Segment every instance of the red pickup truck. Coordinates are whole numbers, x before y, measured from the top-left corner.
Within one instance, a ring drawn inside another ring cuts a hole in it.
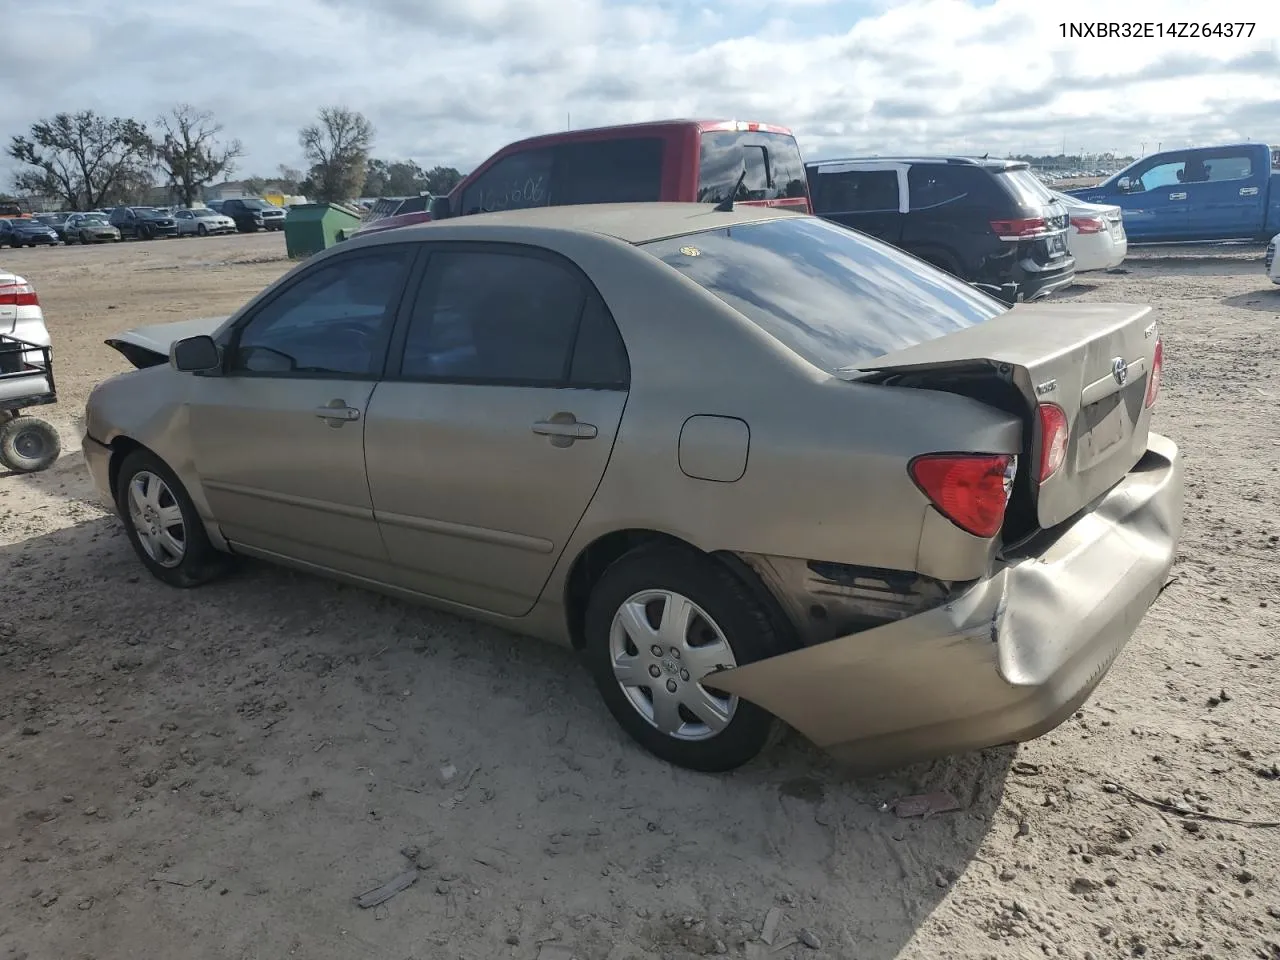
[[[570,131],[524,139],[503,147],[466,177],[446,196],[433,198],[429,210],[395,215],[371,222],[357,231],[361,234],[460,215],[546,205],[662,201],[719,203],[738,185],[734,203],[792,207],[811,212],[804,164],[794,136],[787,128],[756,122],[668,120]]]

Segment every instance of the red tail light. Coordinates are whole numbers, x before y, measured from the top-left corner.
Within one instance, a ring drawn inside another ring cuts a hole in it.
[[[911,478],[938,510],[952,522],[970,534],[983,538],[991,538],[1001,529],[1016,469],[1016,457],[1007,455],[962,454],[932,454],[914,458],[908,467]]]
[[[1102,232],[1106,230],[1108,226],[1107,222],[1103,217],[1082,216],[1080,217],[1070,217],[1070,224],[1081,234],[1094,234]]]
[[[1041,236],[1049,232],[1049,228],[1047,220],[1043,218],[1023,218],[1019,219],[996,220],[990,221],[991,230],[1001,239],[1023,239]]]
[[[1144,405],[1148,409],[1155,403],[1160,391],[1162,376],[1162,341],[1157,339],[1154,350],[1151,372],[1149,377]]]
[[[1041,446],[1038,481],[1042,483],[1057,472],[1065,461],[1069,437],[1069,427],[1066,415],[1062,408],[1052,403],[1042,403],[1038,408],[1041,439]]]
[[[39,306],[39,300],[34,288],[28,283],[14,283],[0,283],[0,305],[7,306]]]

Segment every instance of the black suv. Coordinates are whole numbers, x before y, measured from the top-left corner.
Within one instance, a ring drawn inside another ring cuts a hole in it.
[[[171,237],[177,235],[177,224],[174,218],[151,207],[137,206],[121,206],[113,209],[109,216],[110,223],[119,229],[122,239],[134,238],[142,240],[150,240],[160,237]]]
[[[287,211],[259,198],[237,198],[224,200],[217,211],[233,219],[239,232],[255,232],[259,230],[283,230]]]
[[[816,161],[805,164],[814,214],[884,240],[969,282],[1001,287],[1015,283],[1018,300],[1037,300],[1073,283],[1076,265],[1067,248],[1068,211],[1036,177],[1025,162],[950,157],[887,157]]]

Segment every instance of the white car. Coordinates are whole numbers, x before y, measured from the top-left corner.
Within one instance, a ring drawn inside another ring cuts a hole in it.
[[[28,472],[45,469],[56,460],[61,450],[57,433],[50,424],[36,417],[22,415],[22,408],[55,402],[56,396],[52,375],[51,342],[36,291],[26,279],[0,268],[0,466],[12,470]]]
[[[1280,257],[1277,257],[1277,249],[1280,244],[1280,233],[1273,237],[1266,249],[1264,257],[1264,268],[1270,280],[1276,284],[1280,284]]]
[[[1122,208],[1114,205],[1087,203],[1075,197],[1054,191],[1054,196],[1067,207],[1070,220],[1070,229],[1067,240],[1069,253],[1075,258],[1077,273],[1115,268],[1123,262],[1127,254],[1127,237],[1123,226]]]
[[[236,233],[236,225],[233,219],[209,208],[196,208],[194,209],[178,209],[172,215],[177,223],[177,236],[195,235],[204,236],[217,233]]]

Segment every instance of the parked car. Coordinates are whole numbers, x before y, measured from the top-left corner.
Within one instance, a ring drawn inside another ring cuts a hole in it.
[[[231,217],[207,208],[197,208],[195,209],[180,209],[174,213],[178,236],[193,235],[204,236],[212,234],[237,232],[237,224]]]
[[[217,211],[232,219],[240,232],[255,232],[259,230],[283,230],[287,211],[258,198],[240,198],[224,200]]]
[[[698,770],[728,770],[763,748],[777,716],[822,746],[872,765],[1039,736],[1072,714],[1107,670],[1166,581],[1182,526],[1181,458],[1175,444],[1148,431],[1161,377],[1162,347],[1149,307],[1120,304],[1005,305],[913,257],[858,232],[787,210],[621,202],[472,216],[353,239],[309,258],[227,318],[140,328],[111,340],[142,369],[100,383],[88,398],[83,451],[96,486],[114,506],[143,565],[165,583],[186,588],[218,576],[231,553],[266,558],[427,602],[581,649],[605,703],[628,733],[660,758]]]
[[[427,194],[414,197],[410,197],[391,202],[378,201],[373,204],[357,230],[353,234],[378,231],[430,220],[430,206],[433,198]]]
[[[1272,238],[1267,247],[1264,256],[1264,270],[1273,283],[1280,284],[1280,258],[1277,258],[1277,247],[1280,243],[1280,234]]]
[[[6,245],[16,248],[24,246],[31,247],[39,245],[55,245],[59,243],[59,236],[53,228],[34,218],[13,218],[11,219],[0,219],[0,248]]]
[[[60,436],[50,423],[27,412],[30,408],[55,403],[57,398],[53,372],[51,342],[36,288],[25,278],[0,268],[0,468],[27,473],[46,469],[56,461],[61,451]]]
[[[1127,239],[1124,228],[1122,210],[1119,206],[1088,203],[1069,195],[1055,192],[1055,197],[1066,207],[1071,222],[1067,248],[1075,260],[1077,273],[1115,268],[1123,262],[1127,254]]]
[[[113,209],[109,218],[110,223],[118,228],[123,239],[153,240],[159,237],[172,237],[177,235],[176,222],[173,217],[161,213],[154,208],[143,206],[121,206]]]
[[[447,196],[434,197],[427,212],[408,213],[365,225],[355,233],[361,235],[430,220],[486,212],[542,206],[647,201],[684,201],[717,204],[731,198],[740,204],[788,207],[807,212],[810,208],[802,158],[793,134],[786,128],[757,122],[672,120],[560,132],[522,140],[503,147],[459,183]]]
[[[65,212],[57,212],[53,213],[44,213],[36,214],[31,218],[40,222],[53,229],[61,241],[66,241],[66,236],[64,228],[65,223],[70,214]]]
[[[1075,264],[1067,247],[1068,213],[1024,162],[953,157],[890,157],[817,161],[806,166],[814,213],[845,226],[851,227],[899,247],[964,280],[998,286],[1016,284],[1019,298],[1032,301],[1064,288],[1074,280]]]
[[[1136,243],[1246,239],[1264,241],[1280,230],[1280,171],[1272,170],[1270,146],[1259,143],[1239,144],[1166,151],[1140,159],[1097,186],[1063,191],[1087,202],[1113,204],[1123,208],[1128,240]]]
[[[114,242],[121,240],[121,231],[111,223],[107,215],[95,212],[70,214],[64,224],[63,230],[65,242],[69,244],[77,242],[86,244],[110,241]]]

